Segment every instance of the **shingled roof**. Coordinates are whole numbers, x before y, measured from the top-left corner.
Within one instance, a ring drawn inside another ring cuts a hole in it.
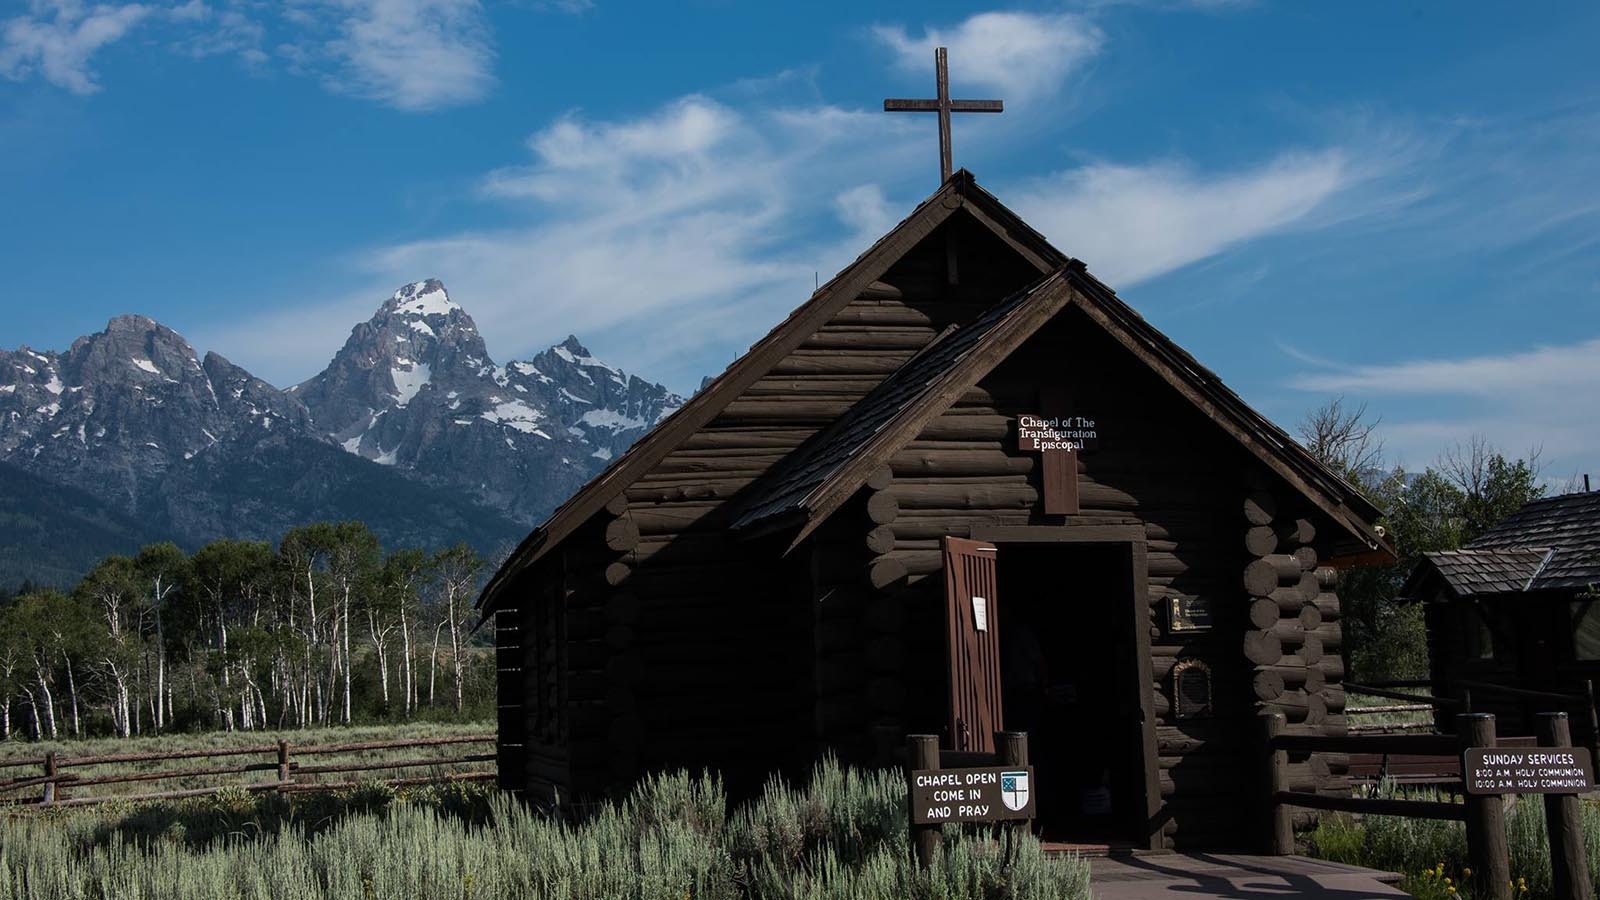
[[[520,543],[486,586],[476,605],[486,613],[492,611],[500,591],[519,573],[526,570],[702,426],[711,421],[745,390],[917,244],[961,209],[1045,275],[1069,259],[996,198],[977,184],[969,170],[959,169],[897,225],[828,282],[720,374],[564,502]]]
[[[1583,492],[1531,501],[1467,545],[1465,549],[1548,548],[1554,552],[1540,572],[1532,589],[1550,589],[1580,587],[1600,583],[1600,492]]]
[[[1408,579],[1402,594],[1414,597],[1435,574],[1456,597],[1582,588],[1600,584],[1600,492],[1584,492],[1531,501],[1460,550],[1427,554]]]
[[[1514,549],[1510,550],[1460,550],[1425,554],[1434,570],[1455,595],[1460,597],[1490,594],[1519,593],[1529,589],[1551,552],[1547,549]]]
[[[796,514],[813,514],[818,522],[827,515],[819,509],[838,505],[829,501],[830,494],[852,491],[839,485],[856,481],[847,477],[849,470],[871,469],[883,454],[877,445],[890,446],[907,431],[906,423],[939,414],[969,384],[982,377],[997,361],[1069,302],[1072,292],[1064,270],[1059,270],[983,312],[976,320],[943,336],[901,367],[824,431],[813,437],[753,484],[733,526],[737,531],[776,523]],[[987,356],[986,364],[972,355],[978,348],[999,350]],[[795,541],[803,539],[812,526],[804,523]]]
[[[1375,526],[1380,513],[1358,490],[1323,465],[1281,429],[1255,411],[1210,372],[1085,271],[1082,263],[1068,258],[979,185],[966,170],[959,170],[904,220],[820,289],[711,383],[571,497],[524,540],[486,586],[477,606],[486,613],[493,610],[501,590],[723,409],[958,209],[968,213],[1047,277],[917,356],[825,432],[844,436],[840,446],[803,450],[805,457],[779,465],[786,474],[755,485],[751,495],[765,498],[746,508],[746,528],[783,513],[804,514],[803,532],[846,498],[854,480],[871,474],[863,450],[877,445],[859,440],[861,428],[907,424],[939,406],[940,388],[975,371],[961,346],[1014,334],[1023,321],[1029,334],[1064,305],[1069,295],[1125,347],[1259,459],[1343,527],[1363,547],[1392,553]]]
[[[1114,295],[1075,261],[1003,302],[911,360],[831,426],[807,442],[753,485],[734,527],[763,531],[791,521],[800,527],[794,542],[804,538],[895,452],[915,438],[916,432],[1067,304],[1072,302],[1227,432],[1283,476],[1367,547],[1393,553],[1373,525],[1380,513],[1358,490],[1316,460],[1297,442],[1243,402],[1213,374]]]

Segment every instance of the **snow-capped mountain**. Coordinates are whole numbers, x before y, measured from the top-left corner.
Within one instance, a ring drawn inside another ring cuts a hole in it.
[[[40,352],[24,347],[14,351],[0,350],[0,457],[65,483],[96,486],[100,493],[129,509],[139,506],[152,479],[218,444],[258,431],[304,432],[311,424],[303,404],[212,352],[200,360],[191,346],[170,329],[142,316],[126,315],[111,320],[103,332],[78,339],[67,352]]]
[[[398,467],[432,484],[455,488],[531,524],[684,400],[661,386],[627,374],[594,358],[574,336],[527,361],[494,364],[471,317],[449,297],[442,283],[432,280],[401,287],[369,321],[358,325],[324,372],[290,390],[310,410],[314,427],[349,452],[382,465]]]
[[[471,318],[436,279],[401,287],[368,322],[358,324],[324,372],[285,392],[211,352],[201,358],[178,333],[143,316],[118,316],[101,332],[80,338],[67,351],[0,350],[0,460],[48,484],[73,486],[148,529],[143,538],[168,537],[191,545],[219,537],[271,538],[295,523],[317,519],[363,518],[388,541],[436,546],[464,539],[491,553],[546,513],[684,400],[666,389],[600,362],[574,336],[528,360],[496,365]]]

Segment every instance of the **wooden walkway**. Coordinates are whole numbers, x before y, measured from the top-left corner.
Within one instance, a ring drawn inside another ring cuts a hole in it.
[[[1225,898],[1229,900],[1284,900],[1291,897],[1312,900],[1393,900],[1410,897],[1393,885],[1400,877],[1391,873],[1297,856],[1259,856],[1217,853],[1174,853],[1169,852],[1091,858],[1091,892],[1095,900],[1199,900],[1203,898]]]

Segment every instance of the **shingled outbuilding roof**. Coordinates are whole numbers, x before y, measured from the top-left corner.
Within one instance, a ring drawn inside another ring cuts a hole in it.
[[[1600,583],[1600,492],[1582,492],[1531,501],[1460,550],[1428,554],[1407,582],[1407,594],[1412,594],[1430,574],[1437,574],[1455,596],[1463,596],[1583,588]]]

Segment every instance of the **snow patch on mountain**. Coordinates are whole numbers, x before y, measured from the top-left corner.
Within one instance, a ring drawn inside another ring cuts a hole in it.
[[[407,365],[394,367],[390,373],[395,390],[393,396],[398,407],[405,407],[414,399],[424,385],[431,382],[431,367],[425,363],[412,362]]]

